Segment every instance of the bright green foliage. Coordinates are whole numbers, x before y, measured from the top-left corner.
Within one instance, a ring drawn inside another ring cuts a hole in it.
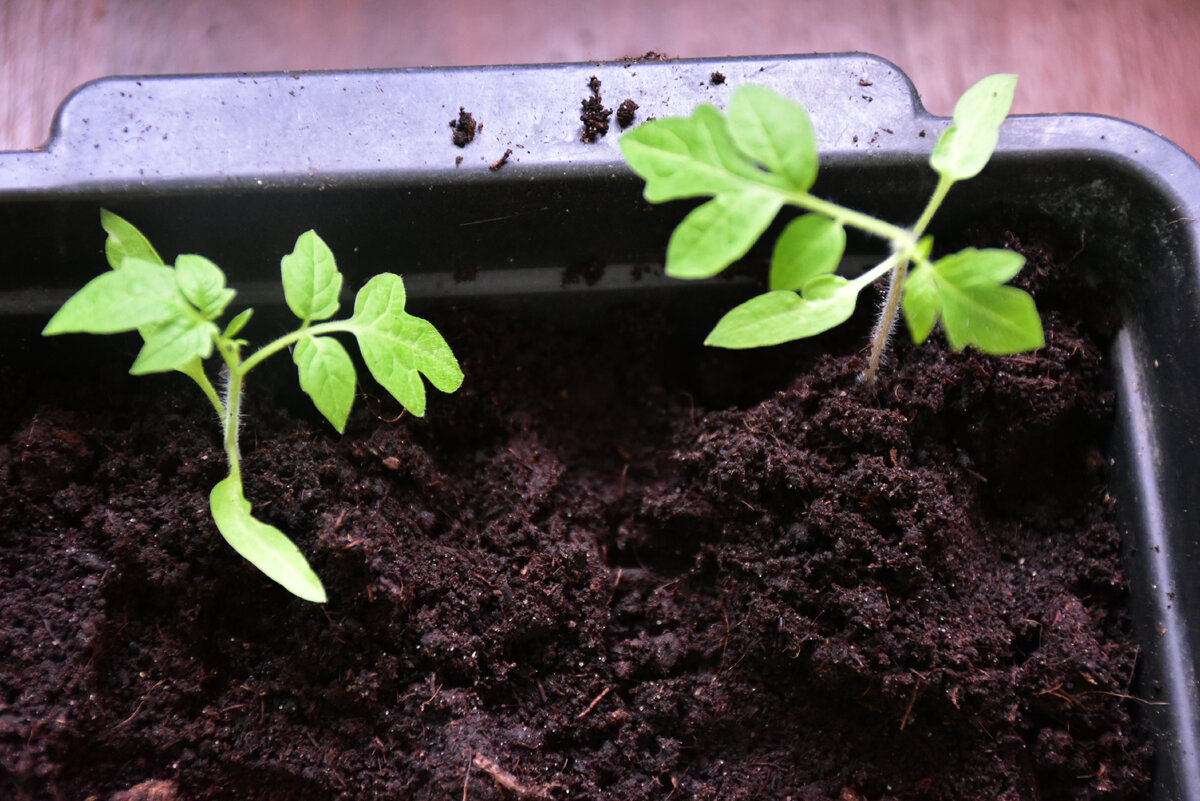
[[[897,309],[901,304],[913,339],[922,343],[940,320],[952,347],[971,345],[991,354],[1009,354],[1043,346],[1042,326],[1030,295],[1005,283],[1019,272],[1024,259],[1006,251],[965,251],[930,262],[931,240],[922,234],[954,182],[976,176],[990,159],[1014,96],[1016,76],[995,74],[969,89],[956,105],[953,122],[936,145],[929,161],[941,179],[919,220],[910,228],[899,227],[810,195],[819,160],[811,124],[803,108],[765,88],[746,85],[733,95],[727,116],[708,104],[699,106],[690,117],[649,121],[621,137],[621,147],[629,165],[646,181],[645,196],[650,203],[708,195],[713,198],[689,213],[673,232],[667,250],[666,273],[683,279],[712,277],[746,254],[786,204],[808,212],[789,223],[775,244],[770,267],[769,291],[729,311],[707,337],[706,344],[729,348],[748,348],[776,344],[824,332],[851,317],[860,291],[890,273],[891,286],[875,338],[871,364],[863,380],[871,381]],[[849,281],[834,274],[845,251],[847,225],[890,241],[892,256],[860,277]]]
[[[372,374],[411,414],[424,415],[426,401],[422,374],[441,391],[454,392],[464,377],[449,346],[431,323],[406,313],[403,280],[393,273],[376,276],[358,293],[352,318],[322,323],[337,312],[343,279],[328,247],[312,230],[299,236],[294,250],[280,261],[286,304],[301,321],[300,327],[263,347],[244,360],[240,353],[246,342],[236,337],[250,320],[252,309],[244,309],[221,330],[215,323],[235,297],[219,267],[200,255],[180,255],[173,266],[166,266],[148,240],[130,223],[104,210],[101,223],[108,234],[106,253],[112,271],[93,279],[68,300],[47,324],[42,334],[140,332],[145,342],[130,371],[137,374],[179,370],[200,385],[222,421],[230,473],[210,493],[210,508],[219,531],[231,546],[276,582],[303,599],[321,603],[327,599],[322,584],[294,544],[277,529],[254,518],[242,487],[238,430],[241,391],[246,374],[267,357],[293,345],[300,385],[339,433],[344,430],[355,394],[356,370],[348,351],[330,334],[353,333]],[[229,371],[225,395],[217,394],[202,365],[217,350]]]

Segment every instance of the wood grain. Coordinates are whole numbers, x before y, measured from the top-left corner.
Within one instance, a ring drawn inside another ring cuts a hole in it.
[[[1002,70],[1022,75],[1015,111],[1023,113],[1079,111],[1119,116],[1157,130],[1195,155],[1200,154],[1200,98],[1190,75],[1200,43],[1200,4],[1194,0],[1089,1],[1021,0],[763,0],[688,0],[679,3],[631,0],[579,3],[566,0],[466,0],[434,2],[280,0],[0,0],[0,149],[28,149],[45,141],[55,108],[75,86],[104,75],[320,69],[607,60],[654,51],[684,57],[861,50],[891,59],[912,78],[931,112],[948,114],[957,95],[978,77]]]

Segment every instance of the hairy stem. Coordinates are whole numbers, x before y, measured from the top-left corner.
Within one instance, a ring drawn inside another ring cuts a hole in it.
[[[941,174],[938,183],[924,210],[912,228],[905,231],[906,236],[903,240],[892,238],[900,258],[891,271],[888,290],[880,315],[873,332],[867,366],[860,377],[862,383],[869,386],[873,383],[895,325],[903,294],[903,288],[914,249],[954,183],[954,179]]]

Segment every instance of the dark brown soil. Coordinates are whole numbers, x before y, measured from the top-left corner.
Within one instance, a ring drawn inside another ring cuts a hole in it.
[[[579,119],[583,124],[583,129],[580,137],[583,142],[591,144],[607,134],[610,126],[609,119],[613,112],[611,108],[604,108],[600,92],[601,82],[596,76],[591,76],[588,85],[592,95],[582,101],[582,112]]]
[[[27,347],[13,348],[0,375],[0,797],[8,799],[756,799],[1132,799],[1145,793],[1150,753],[1128,694],[1139,651],[1130,631],[1103,450],[1113,406],[1095,326],[1054,302],[1076,285],[1035,256],[1030,283],[1045,311],[1048,347],[1028,357],[986,358],[900,344],[874,393],[856,384],[862,328],[814,343],[743,354],[679,347],[666,318],[654,311],[611,313],[608,331],[567,331],[523,318],[430,311],[459,353],[468,379],[457,395],[431,397],[426,419],[402,416],[369,388],[340,439],[306,405],[283,358],[252,378],[247,397],[244,473],[258,513],[294,536],[328,586],[329,605],[307,605],[268,582],[224,545],[206,513],[207,491],[225,474],[213,419],[183,377],[125,377],[133,343],[106,338],[107,357],[80,360],[74,381],[19,372]]]
[[[629,127],[634,122],[639,105],[630,98],[627,98],[620,103],[617,109],[616,116],[619,126],[623,129]]]
[[[457,119],[453,119],[449,122],[449,126],[452,130],[452,143],[461,148],[472,142],[475,137],[478,124],[471,113],[461,107]]]

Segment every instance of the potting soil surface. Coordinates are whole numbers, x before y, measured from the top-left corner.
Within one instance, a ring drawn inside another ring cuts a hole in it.
[[[1131,633],[1104,448],[1113,424],[1103,349],[1114,319],[1042,245],[1017,283],[1034,289],[1047,326],[1044,350],[1010,358],[949,351],[937,333],[920,349],[898,338],[880,381],[870,390],[857,383],[867,319],[834,336],[755,353],[705,350],[652,307],[608,311],[604,329],[557,329],[552,323],[479,311],[425,310],[459,353],[467,381],[452,397],[431,390],[426,418],[409,416],[365,382],[345,435],[337,436],[298,391],[289,360],[280,356],[249,377],[243,437],[245,487],[258,515],[291,535],[325,582],[330,602],[303,603],[263,577],[224,543],[207,514],[208,491],[226,472],[214,415],[183,376],[128,377],[137,339],[75,339],[90,355],[31,367],[34,343],[8,350],[0,385],[0,798],[137,801],[185,799],[754,799],[1127,799],[1146,793],[1151,753],[1131,689],[1140,651]]]

